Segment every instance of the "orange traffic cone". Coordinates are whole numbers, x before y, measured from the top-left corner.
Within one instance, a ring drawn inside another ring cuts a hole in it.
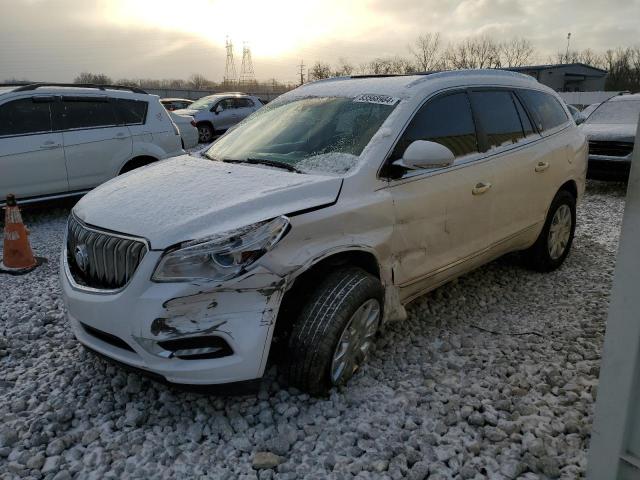
[[[16,274],[27,273],[39,265],[35,258],[28,239],[29,232],[23,223],[19,208],[14,195],[9,193],[6,200],[5,215],[4,240],[4,257],[0,265],[0,272]]]

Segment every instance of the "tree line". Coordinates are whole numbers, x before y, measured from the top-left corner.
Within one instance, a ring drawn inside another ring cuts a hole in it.
[[[346,76],[354,74],[406,74],[447,70],[490,68],[509,68],[530,65],[540,56],[531,42],[523,38],[515,38],[508,41],[498,42],[488,37],[471,37],[456,43],[444,44],[438,33],[425,33],[417,38],[414,43],[408,46],[406,56],[378,57],[364,63],[356,64],[342,58],[334,65],[321,61],[316,61],[308,70],[308,81],[317,80],[337,76]],[[606,82],[606,90],[619,90],[640,91],[640,46],[610,49],[602,53],[589,50],[559,52],[548,58],[546,62],[552,64],[582,63],[609,71]]]

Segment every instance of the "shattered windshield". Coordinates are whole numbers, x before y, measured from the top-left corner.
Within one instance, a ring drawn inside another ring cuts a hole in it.
[[[207,151],[206,156],[212,160],[271,164],[280,165],[303,172],[327,173],[340,175],[347,172],[356,165],[362,151],[395,107],[395,103],[375,103],[375,99],[361,100],[362,96],[354,98],[332,97],[313,97],[299,98],[284,102],[273,102],[261,109],[224,136]]]
[[[640,100],[627,100],[623,101],[606,102],[597,107],[588,118],[586,123],[593,124],[637,124],[640,113]]]

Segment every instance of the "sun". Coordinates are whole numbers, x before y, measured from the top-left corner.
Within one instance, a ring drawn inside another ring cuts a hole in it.
[[[357,35],[364,28],[371,28],[371,20],[365,0],[350,2],[338,0],[273,0],[269,2],[252,0],[231,1],[227,0],[138,0],[116,0],[103,3],[104,19],[121,26],[130,28],[141,27],[177,31],[197,36],[217,45],[224,46],[227,37],[234,41],[235,49],[240,52],[244,41],[250,46],[254,57],[277,58],[303,50],[317,41],[340,37]]]

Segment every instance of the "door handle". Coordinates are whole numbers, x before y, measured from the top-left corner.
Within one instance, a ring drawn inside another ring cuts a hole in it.
[[[59,144],[53,141],[49,141],[45,142],[38,148],[43,149],[52,149],[56,148],[61,147],[61,144]]]
[[[536,172],[540,173],[545,171],[550,167],[550,163],[549,162],[541,161],[539,162],[538,162],[535,168],[535,172]]]
[[[475,195],[480,195],[485,193],[492,188],[492,184],[488,182],[478,182],[472,190],[472,194]]]

